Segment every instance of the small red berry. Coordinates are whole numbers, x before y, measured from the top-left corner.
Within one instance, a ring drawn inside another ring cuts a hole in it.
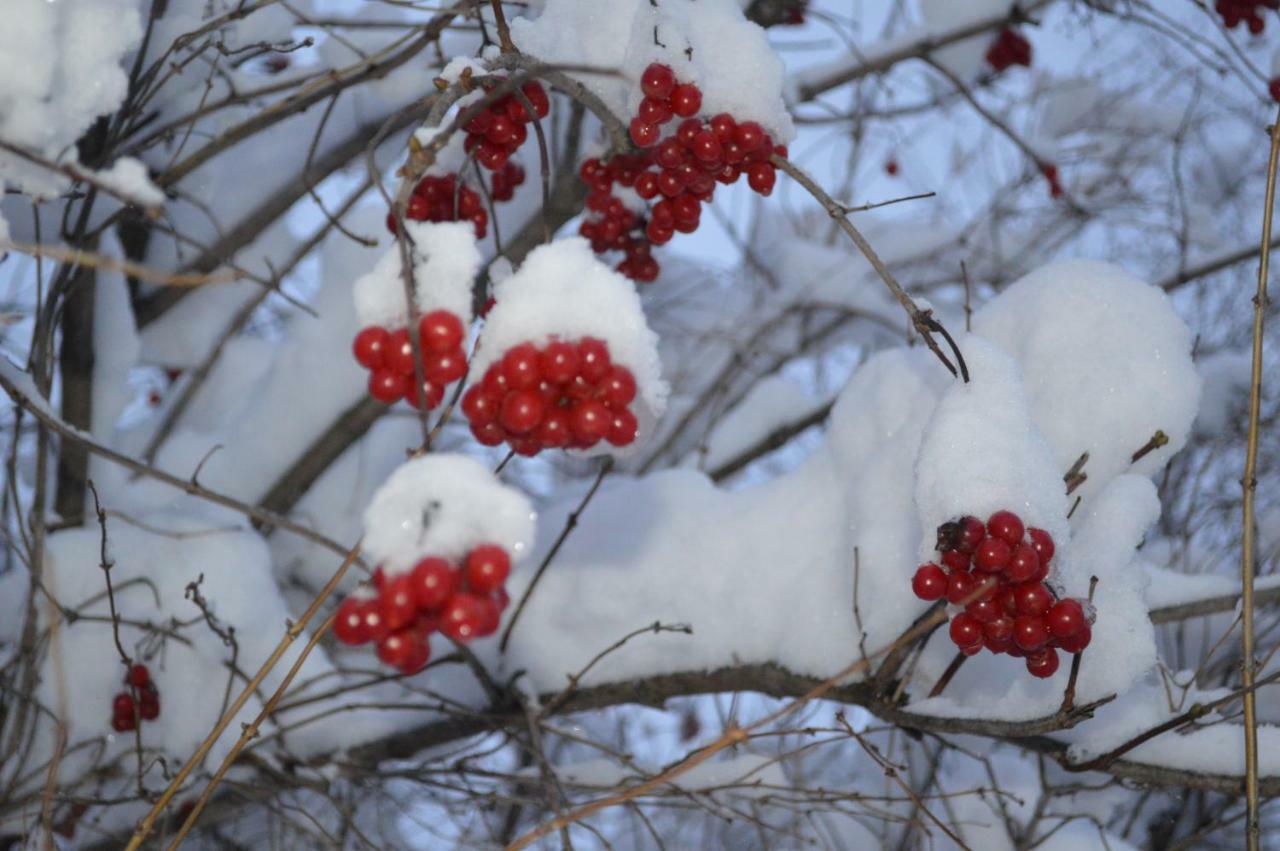
[[[127,715],[132,717],[134,710],[134,701],[131,695],[127,693],[119,693],[113,699],[112,709],[114,715],[119,716]]]
[[[638,432],[638,420],[628,409],[614,411],[606,438],[611,445],[618,446],[628,445],[634,441]]]
[[[990,537],[982,540],[975,550],[973,556],[973,563],[976,570],[991,573],[997,573],[1004,569],[1010,560],[1012,552],[1010,547],[1004,540],[994,537]]]
[[[448,310],[434,310],[420,317],[419,324],[420,343],[424,351],[436,353],[451,353],[462,344],[465,334],[465,330],[461,321],[457,315]]]
[[[770,195],[776,182],[776,173],[772,164],[765,162],[756,162],[750,164],[747,169],[748,183],[751,189],[764,196]]]
[[[658,125],[646,122],[637,116],[631,120],[629,130],[632,141],[640,148],[646,148],[655,144],[659,140],[660,132]]]
[[[1025,662],[1028,672],[1038,678],[1050,678],[1059,668],[1059,659],[1055,650],[1049,646],[1038,651],[1027,656]]]
[[[929,563],[918,568],[912,581],[913,592],[922,600],[931,601],[940,599],[946,595],[948,588],[948,577],[938,564]]]
[[[470,423],[470,430],[473,436],[482,446],[496,446],[502,443],[506,436],[501,426],[494,422],[487,423]]]
[[[1055,553],[1055,546],[1051,535],[1044,530],[1032,527],[1026,531],[1031,545],[1035,550],[1041,565],[1048,566]]]
[[[533,434],[533,438],[544,448],[562,448],[569,445],[572,440],[569,415],[565,409],[557,407],[548,410],[538,427]]]
[[[136,729],[136,722],[131,712],[129,715],[114,715],[112,721],[112,728],[117,732],[123,733]]]
[[[508,350],[501,360],[501,366],[508,388],[524,390],[536,388],[543,379],[540,362],[540,351],[531,343],[522,343]]]
[[[425,405],[426,409],[430,410],[439,406],[443,400],[444,392],[444,386],[428,378],[424,379],[420,389],[412,378],[406,376],[405,380],[409,388],[405,395],[407,401],[415,408],[421,408]]]
[[[646,123],[656,125],[661,125],[671,120],[673,114],[669,104],[666,99],[659,99],[651,97],[646,97],[642,101],[637,111],[637,118]]]
[[[1003,615],[1002,606],[994,599],[980,599],[969,603],[966,607],[966,612],[980,623],[986,624],[1000,619]]]
[[[160,711],[159,698],[157,693],[153,690],[143,691],[139,704],[139,715],[144,720],[154,720],[159,717]]]
[[[723,144],[735,140],[737,125],[733,116],[728,113],[719,113],[710,119],[709,124],[713,133]]]
[[[1050,636],[1043,619],[1035,616],[1022,615],[1014,619],[1013,641],[1020,648],[1028,652],[1037,651],[1048,643]]]
[[[985,639],[1000,644],[1006,644],[1012,641],[1014,626],[1014,619],[1006,615],[983,624],[983,631]]]
[[[151,682],[149,671],[145,664],[136,663],[131,666],[127,675],[127,683],[137,688],[143,688]]]
[[[577,376],[579,365],[579,357],[577,348],[571,343],[556,340],[547,344],[539,355],[539,370],[545,379],[556,384],[564,384],[570,382]]]
[[[332,629],[335,637],[339,642],[349,645],[360,645],[368,640],[363,616],[360,610],[360,601],[353,597],[347,597],[338,607]]]
[[[462,378],[466,371],[467,366],[465,355],[459,347],[451,352],[428,354],[424,360],[424,374],[426,379],[442,388]]]
[[[982,625],[971,616],[965,613],[961,613],[952,618],[949,629],[949,633],[952,640],[958,647],[963,648],[971,647],[982,642],[983,636]]]
[[[722,160],[723,152],[720,142],[714,133],[708,130],[703,130],[696,135],[690,148],[696,159],[706,162]]]
[[[761,125],[753,121],[747,121],[736,126],[733,135],[733,140],[747,152],[753,151],[767,143],[768,137]]]
[[[463,395],[461,405],[464,414],[472,424],[484,425],[496,421],[501,404],[480,385],[473,385]]]
[[[393,633],[411,624],[417,613],[417,603],[411,576],[405,572],[388,578],[380,592],[378,600],[387,629]]]
[[[970,556],[957,550],[951,550],[943,553],[940,560],[943,565],[954,571],[967,571],[970,567]]]
[[[1087,621],[1086,621],[1082,628],[1071,636],[1064,638],[1058,640],[1057,644],[1063,651],[1074,654],[1082,652],[1088,646],[1091,641],[1091,628]]]
[[[589,383],[596,384],[607,376],[612,365],[607,344],[599,339],[587,337],[582,339],[578,344],[579,368],[579,375]]]
[[[363,620],[364,630],[369,640],[378,641],[387,635],[389,631],[378,599],[360,601],[359,610]]]
[[[1037,582],[1028,582],[1013,587],[1015,603],[1018,614],[1041,617],[1046,614],[1054,603],[1053,595],[1043,583]]]
[[[1070,637],[1079,632],[1087,623],[1084,609],[1076,599],[1064,599],[1053,605],[1046,616],[1046,621],[1050,632],[1055,638],[1062,639]]]
[[[496,591],[505,582],[511,567],[510,557],[502,547],[491,544],[476,546],[467,556],[465,568],[467,582],[470,589],[482,594],[486,594]]]
[[[383,366],[384,351],[389,335],[386,329],[379,326],[371,326],[361,330],[356,336],[353,342],[353,351],[356,361],[367,369],[376,369]]]
[[[448,562],[439,557],[429,557],[419,560],[410,573],[410,585],[416,607],[421,611],[428,611],[438,609],[452,596],[458,584],[457,575]]]
[[[390,333],[384,352],[384,363],[386,368],[403,375],[412,375],[414,371],[414,360],[412,342],[406,329],[401,328]]]
[[[702,95],[700,89],[692,84],[680,84],[675,87],[670,96],[669,100],[672,111],[678,116],[687,118],[697,114],[702,104]]]
[[[439,630],[444,634],[458,641],[467,641],[477,636],[478,630],[484,625],[486,612],[481,598],[471,593],[460,592],[453,595],[442,611],[439,620]]]
[[[1004,569],[1005,576],[1012,582],[1026,582],[1033,579],[1040,570],[1040,560],[1033,546],[1025,543],[1018,543],[1012,550],[1010,558]]]
[[[637,385],[634,377],[628,369],[619,365],[614,365],[598,386],[598,390],[601,400],[609,407],[615,410],[625,407],[636,397]]]
[[[1280,102],[1280,77],[1276,77],[1271,80],[1268,85],[1268,91],[1273,100]]]
[[[658,63],[652,63],[646,68],[641,77],[640,84],[642,92],[648,97],[659,98],[669,98],[676,86],[676,77],[674,72],[669,66]]]
[[[389,634],[378,642],[377,655],[382,662],[404,674],[413,674],[421,670],[429,660],[430,654],[429,645],[423,635],[411,628]]]
[[[607,435],[613,423],[613,415],[603,403],[593,400],[582,400],[573,405],[570,412],[570,430],[576,442],[586,447],[592,446]]]
[[[890,159],[886,161],[884,168],[886,173],[890,176],[896,176],[899,172],[899,165],[896,160]]]
[[[988,534],[993,537],[1003,540],[1012,547],[1022,541],[1025,529],[1022,522],[1017,515],[1011,512],[1002,510],[994,513],[988,520],[986,526]]]
[[[981,521],[971,516],[964,516],[958,522],[960,529],[955,544],[955,548],[962,552],[973,553],[985,537],[985,528]]]
[[[963,603],[978,589],[978,580],[970,573],[959,572],[951,575],[948,580],[947,595],[948,602],[958,605]]]
[[[537,427],[541,420],[545,411],[545,404],[540,394],[534,390],[523,389],[510,391],[503,400],[499,415],[499,422],[504,429],[513,434],[526,434]]]
[[[387,404],[393,404],[403,398],[409,383],[404,375],[388,369],[377,369],[370,374],[368,385],[369,395],[378,401]]]

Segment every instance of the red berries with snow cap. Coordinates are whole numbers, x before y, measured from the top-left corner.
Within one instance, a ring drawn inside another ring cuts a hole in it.
[[[441,403],[446,386],[459,380],[466,373],[466,355],[463,345],[466,332],[462,322],[455,314],[446,310],[435,310],[422,315],[419,321],[419,340],[421,348],[424,382],[421,388],[417,387],[417,375],[411,339],[405,329],[392,331],[380,326],[366,327],[357,334],[353,342],[353,353],[356,361],[370,371],[368,389],[371,397],[386,404],[393,404],[403,398],[415,407],[435,408]]]
[[[1090,644],[1092,613],[1088,604],[1074,599],[1058,599],[1045,580],[1056,548],[1051,536],[1043,529],[1026,528],[1017,514],[1004,510],[994,513],[985,524],[970,515],[944,524],[936,531],[940,563],[930,563],[917,568],[911,587],[918,598],[928,601],[944,599],[965,609],[951,618],[950,637],[962,653],[973,656],[984,647],[993,653],[1006,653],[1024,658],[1028,672],[1039,678],[1051,677],[1060,667],[1056,650],[1079,654]]]

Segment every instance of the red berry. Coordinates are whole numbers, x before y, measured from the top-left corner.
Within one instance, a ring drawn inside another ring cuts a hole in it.
[[[970,567],[970,556],[957,550],[952,550],[943,553],[940,560],[943,565],[954,571],[967,571]]]
[[[431,354],[427,355],[424,360],[424,374],[426,379],[442,388],[462,378],[466,371],[467,366],[465,356],[462,350],[458,348],[451,352]]]
[[[142,692],[139,707],[139,714],[142,720],[154,720],[159,717],[160,711],[159,698],[157,693],[152,690]]]
[[[965,648],[981,643],[983,636],[982,624],[966,613],[960,613],[952,618],[949,629],[949,633],[952,640],[958,647]]]
[[[986,526],[988,534],[993,537],[1001,539],[1011,546],[1021,543],[1025,531],[1022,521],[1012,512],[1002,510],[995,513],[988,519]]]
[[[761,125],[753,121],[748,121],[740,124],[734,129],[733,140],[746,151],[753,151],[767,143],[768,137]]]
[[[472,590],[482,594],[492,593],[502,586],[510,572],[511,564],[508,554],[501,546],[490,544],[476,546],[467,556],[465,570],[468,587]]]
[[[608,375],[612,365],[607,344],[599,339],[587,337],[582,339],[577,346],[579,361],[579,375],[588,382],[592,384],[598,383]]]
[[[396,669],[404,674],[413,674],[425,667],[430,657],[429,645],[421,633],[412,629],[406,629],[388,635],[379,641],[377,649],[377,656],[385,664]]]
[[[680,84],[675,87],[670,96],[669,100],[672,111],[678,116],[686,118],[697,114],[701,107],[702,101],[702,95],[700,89],[692,84]]]
[[[546,344],[539,357],[539,369],[544,379],[557,384],[564,384],[570,382],[577,376],[579,365],[578,348],[567,342],[557,340]]]
[[[565,409],[556,407],[548,410],[538,427],[533,434],[533,438],[544,448],[562,448],[569,445],[572,439],[569,414]]]
[[[368,638],[367,640],[379,641],[388,634],[388,628],[381,607],[376,599],[361,601],[359,609],[363,621],[364,631]]]
[[[536,81],[528,81],[522,85],[521,90],[533,108],[537,118],[544,118],[549,114],[550,106],[549,96],[540,82]],[[521,181],[516,181],[517,185]]]
[[[444,310],[435,310],[421,316],[419,322],[420,343],[425,352],[442,353],[452,353],[462,344],[465,334],[465,330],[459,317],[450,311]]]
[[[1012,550],[1010,558],[1004,569],[1005,576],[1012,582],[1026,582],[1033,579],[1040,570],[1040,560],[1033,546],[1025,543],[1019,543]]]
[[[948,580],[947,595],[948,602],[959,605],[965,602],[978,588],[978,580],[970,573],[959,572],[951,575]]]
[[[676,77],[674,72],[669,66],[658,63],[652,63],[646,68],[641,77],[640,84],[642,92],[648,97],[657,98],[669,98],[676,86]]]
[[[597,387],[601,400],[609,407],[616,410],[625,407],[636,397],[637,389],[637,384],[630,370],[615,364]]]
[[[960,527],[955,543],[955,548],[961,552],[973,553],[985,537],[985,527],[976,517],[966,516],[957,521]]]
[[[629,131],[632,140],[639,148],[645,148],[654,145],[659,139],[660,133],[659,126],[643,121],[640,117],[631,119]]]
[[[748,178],[748,183],[752,190],[764,196],[770,195],[776,182],[776,173],[772,164],[765,162],[756,162],[750,164],[746,170]]]
[[[1053,605],[1046,616],[1046,621],[1049,631],[1055,638],[1062,639],[1071,637],[1080,631],[1087,623],[1084,609],[1076,599],[1064,599]]]
[[[536,428],[540,422],[545,411],[545,404],[540,394],[533,390],[523,389],[510,391],[503,400],[499,415],[499,422],[504,429],[513,434],[525,434]]]
[[[1271,80],[1268,85],[1268,91],[1273,100],[1280,102],[1280,77],[1276,77]]]
[[[1050,636],[1043,619],[1039,617],[1023,615],[1014,619],[1013,641],[1020,648],[1028,652],[1037,651],[1048,643]]]
[[[637,111],[637,118],[646,123],[656,125],[661,125],[671,120],[672,112],[669,104],[666,99],[659,99],[651,97],[646,97],[642,101]]]
[[[940,599],[946,595],[949,585],[947,576],[938,564],[929,563],[918,568],[912,581],[912,589],[916,596],[922,600],[931,601]]]
[[[529,343],[522,343],[508,350],[501,360],[501,366],[508,388],[525,390],[537,387],[542,380],[540,361],[540,353],[536,347]]]
[[[1011,557],[1012,551],[1009,545],[1003,539],[991,537],[983,539],[974,551],[973,558],[973,563],[976,570],[991,573],[998,573],[1006,567]]]
[[[458,641],[467,641],[477,636],[478,630],[485,624],[486,610],[480,597],[466,592],[460,592],[453,595],[442,611],[439,620],[439,630],[444,634]]]
[[[896,176],[899,171],[899,166],[896,160],[891,159],[886,162],[884,167],[886,172],[889,176]]]
[[[134,663],[129,670],[126,679],[127,683],[137,688],[143,688],[150,683],[150,675],[147,666],[139,663]]]
[[[482,446],[496,446],[502,443],[506,436],[501,426],[494,422],[487,423],[471,423],[470,428],[472,435]]]
[[[491,171],[495,171],[502,168],[507,162],[509,155],[507,149],[503,146],[495,144],[486,139],[476,146],[473,153],[476,160],[481,166]]]
[[[571,433],[576,442],[586,447],[593,445],[608,434],[613,421],[613,415],[603,403],[593,400],[583,400],[574,404],[570,411],[570,427]]]
[[[1003,615],[1002,606],[994,599],[980,599],[970,602],[966,607],[966,612],[980,623],[986,624],[1000,619]]]
[[[134,701],[132,696],[127,693],[119,693],[113,699],[112,709],[115,716],[128,716],[132,717],[134,710]]]
[[[724,143],[735,140],[737,124],[734,118],[729,113],[719,113],[711,118],[709,123],[711,130],[718,140]]]
[[[999,644],[1006,644],[1012,641],[1014,626],[1014,621],[1011,617],[1004,615],[992,621],[983,624],[984,637],[989,641]]]
[[[1025,662],[1028,672],[1038,678],[1050,678],[1059,668],[1059,659],[1055,650],[1049,646],[1027,656]]]
[[[483,377],[482,385],[486,393],[500,401],[506,394],[510,388],[500,362],[490,366]]]
[[[112,721],[112,728],[117,732],[123,733],[136,729],[136,723],[131,711],[130,715],[114,715]]]
[[[678,145],[684,148],[691,146],[693,141],[696,136],[703,128],[702,122],[696,119],[690,118],[679,124],[677,129],[676,138]],[[681,158],[680,161],[684,162],[684,154],[682,150],[680,153]]]
[[[490,423],[496,422],[500,405],[497,399],[491,395],[480,385],[473,385],[463,395],[461,405],[464,414],[472,424],[484,425]]]
[[[387,629],[393,633],[412,623],[417,613],[417,607],[412,580],[410,574],[399,574],[387,579],[380,593],[378,600]]]
[[[481,618],[476,633],[476,637],[484,637],[494,634],[500,625],[501,609],[495,600],[490,596],[479,597]]]
[[[419,561],[414,567],[409,575],[412,594],[415,605],[421,611],[431,611],[439,608],[452,596],[458,584],[457,575],[448,562],[439,557],[428,557]]]
[[[722,160],[723,152],[720,142],[714,133],[708,130],[703,130],[696,135],[690,148],[696,159],[706,162]]]
[[[1027,582],[1014,587],[1014,598],[1018,615],[1038,616],[1037,617],[1045,615],[1053,605],[1054,599],[1052,594],[1041,582]]]
[[[428,378],[424,380],[420,389],[411,378],[405,378],[409,388],[405,396],[410,405],[416,408],[421,408],[425,405],[426,409],[430,410],[438,407],[443,400],[444,392],[444,387]]]
[[[351,645],[360,645],[368,640],[359,599],[352,597],[347,597],[338,607],[332,628],[335,638],[341,643]]]
[[[402,375],[412,375],[414,371],[414,360],[412,343],[407,330],[402,328],[390,333],[384,352],[384,363],[386,368]]]
[[[639,175],[636,180],[634,187],[637,194],[644,200],[650,200],[657,196],[660,192],[657,180],[657,174],[647,171]]]
[[[614,411],[606,438],[611,445],[618,446],[628,445],[635,440],[638,430],[638,422],[634,414],[626,409]]]
[[[371,372],[368,383],[368,389],[369,395],[378,401],[387,404],[394,404],[404,396],[409,383],[404,375],[388,369],[379,369]]]
[[[367,369],[376,369],[382,367],[383,363],[384,351],[389,335],[385,328],[378,326],[370,326],[360,331],[356,336],[353,342],[353,351],[356,361]]]
[[[1088,646],[1091,641],[1091,628],[1087,621],[1086,621],[1082,628],[1071,636],[1057,640],[1058,646],[1065,652],[1074,654],[1082,652]]]
[[[1048,566],[1055,553],[1055,546],[1051,535],[1044,530],[1032,527],[1026,531],[1031,545],[1034,549],[1041,565]]]

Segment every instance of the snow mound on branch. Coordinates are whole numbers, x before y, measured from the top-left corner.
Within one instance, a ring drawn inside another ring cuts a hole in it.
[[[388,575],[408,570],[427,554],[457,560],[478,544],[495,543],[504,547],[516,562],[532,548],[536,515],[523,493],[502,484],[486,467],[468,456],[452,455],[427,455],[409,461],[400,466],[375,493],[364,515],[365,536],[361,547],[370,560],[379,562]]]
[[[408,221],[406,225],[406,233],[411,242],[416,301],[419,314],[443,308],[455,314],[467,325],[471,320],[472,286],[483,259],[476,243],[473,224],[469,222],[428,223]],[[354,296],[357,314],[362,326],[380,325],[392,329],[406,327],[408,319],[399,244],[392,244],[372,269],[354,283]]]
[[[657,62],[672,66],[679,81],[697,84],[703,95],[701,114],[709,116],[726,111],[740,121],[755,120],[765,127],[777,144],[786,144],[795,134],[783,97],[784,65],[770,47],[764,29],[746,19],[736,0],[610,0],[549,0],[537,19],[520,18],[511,22],[511,36],[521,50],[551,64],[590,66],[619,73],[610,75],[576,75],[603,100],[624,123],[635,113],[642,97],[638,79],[650,63]]]
[[[755,384],[743,399],[718,421],[714,429],[706,439],[706,449],[701,463],[704,468],[713,469],[730,460],[764,440],[773,432],[818,406],[816,400],[797,382],[787,377],[779,375],[766,377]]]
[[[607,342],[613,362],[627,367],[633,374],[638,385],[636,412],[642,439],[652,431],[652,424],[665,408],[669,388],[662,377],[657,335],[649,328],[639,296],[630,281],[598,260],[584,239],[574,237],[543,245],[531,252],[517,271],[494,288],[496,302],[486,319],[479,346],[471,362],[469,381],[473,384],[481,381],[486,370],[514,346],[527,341],[541,347],[556,337],[571,342],[590,336]],[[601,445],[597,451],[617,452],[616,448]]]
[[[1086,451],[1090,456],[1083,470],[1089,478],[1074,492],[1087,500],[1112,478],[1124,471],[1155,475],[1186,442],[1199,403],[1201,382],[1191,358],[1192,335],[1163,291],[1108,263],[1075,259],[1045,266],[1014,283],[972,317],[974,332],[1000,346],[1017,360],[1035,424],[1050,443],[1060,476]],[[1164,432],[1170,442],[1133,463],[1130,458],[1159,430]]]
[[[935,551],[934,531],[942,524],[968,514],[983,518],[1003,508],[1015,512],[1027,526],[1046,529],[1060,547],[1068,540],[1067,503],[1061,470],[1054,459],[1052,450],[1033,422],[1017,365],[1006,353],[983,339],[971,335],[960,342],[971,378],[969,383],[955,382],[943,395],[926,429],[916,462],[916,501],[923,535],[918,553],[922,561],[932,561]]]
[[[144,207],[159,207],[165,203],[166,196],[151,180],[146,167],[141,161],[128,157],[121,157],[115,161],[109,169],[92,172],[94,179],[121,197]]]
[[[126,95],[128,80],[120,62],[143,35],[137,0],[7,0],[0,32],[0,139],[28,149],[48,159],[58,159],[74,149],[74,143],[98,116],[114,111]],[[60,176],[6,152],[0,152],[0,185],[6,181],[35,194],[52,194],[65,182]]]

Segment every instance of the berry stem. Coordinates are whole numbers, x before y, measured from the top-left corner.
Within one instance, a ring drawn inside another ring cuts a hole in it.
[[[968,657],[962,652],[957,652],[955,656],[929,694],[929,698],[940,696],[946,687]]]

